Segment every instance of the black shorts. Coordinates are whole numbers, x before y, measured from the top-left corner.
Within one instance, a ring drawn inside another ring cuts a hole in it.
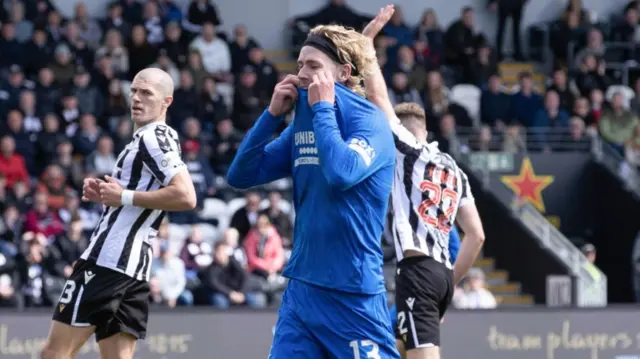
[[[150,289],[147,282],[137,280],[119,272],[104,267],[98,266],[93,262],[79,260],[74,267],[71,277],[67,281],[59,300],[54,310],[53,320],[77,327],[96,326],[95,336],[97,341],[104,339],[121,332],[128,333],[139,339],[145,339],[148,318]]]
[[[440,346],[440,322],[446,311],[448,306],[452,299],[454,290],[453,277],[453,271],[449,269],[443,264],[427,256],[405,258],[399,262],[395,277],[396,283],[395,301],[397,309],[398,321],[395,330],[396,338],[403,341],[405,350],[435,346]]]

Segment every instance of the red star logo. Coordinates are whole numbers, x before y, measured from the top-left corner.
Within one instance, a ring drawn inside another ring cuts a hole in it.
[[[518,175],[505,175],[501,177],[501,182],[513,191],[518,197],[520,199],[529,201],[533,206],[543,213],[545,212],[545,208],[542,196],[542,191],[554,181],[554,177],[549,175],[543,176],[538,176],[534,173],[531,161],[527,156],[522,161],[520,172]]]

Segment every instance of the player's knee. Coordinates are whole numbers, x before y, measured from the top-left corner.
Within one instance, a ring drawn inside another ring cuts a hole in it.
[[[71,353],[61,348],[57,348],[49,342],[46,343],[40,354],[40,359],[71,359]]]

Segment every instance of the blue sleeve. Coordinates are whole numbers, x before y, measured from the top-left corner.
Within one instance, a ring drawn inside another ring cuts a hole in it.
[[[291,160],[292,126],[287,127],[279,137],[269,142],[283,118],[272,116],[266,109],[244,138],[228,171],[227,180],[230,186],[239,189],[246,189],[265,184],[289,176],[291,172]]]
[[[343,140],[340,130],[337,123],[335,109],[333,105],[328,102],[319,102],[311,107],[314,113],[313,126],[321,169],[329,184],[342,190],[346,190],[361,182],[377,170],[376,161],[376,148],[385,146],[382,134],[373,125],[372,119],[365,119],[355,118],[351,124],[353,130],[348,135],[347,141]]]
[[[449,249],[451,261],[451,263],[455,263],[458,253],[460,246],[460,237],[456,227],[452,226],[450,233],[449,244]]]

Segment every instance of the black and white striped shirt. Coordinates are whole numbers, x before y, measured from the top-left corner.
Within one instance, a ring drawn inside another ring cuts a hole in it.
[[[391,210],[392,214],[389,218],[388,234],[393,238],[398,261],[403,260],[405,250],[413,250],[421,252],[444,264],[449,268],[453,268],[449,252],[449,233],[454,222],[459,208],[473,200],[467,176],[449,155],[438,150],[437,143],[422,144],[396,119],[392,126],[396,148],[396,161],[394,181],[391,198]]]
[[[105,207],[99,222],[92,235],[89,246],[82,255],[81,259],[93,261],[98,265],[123,273],[138,280],[148,280],[151,267],[152,254],[151,241],[155,239],[161,223],[165,215],[164,211],[126,205],[118,207]],[[186,168],[181,158],[181,151],[177,132],[162,122],[153,122],[137,130],[133,135],[133,139],[118,156],[116,165],[112,172],[112,177],[118,180],[124,189],[142,191],[152,191],[168,185],[174,176]]]

